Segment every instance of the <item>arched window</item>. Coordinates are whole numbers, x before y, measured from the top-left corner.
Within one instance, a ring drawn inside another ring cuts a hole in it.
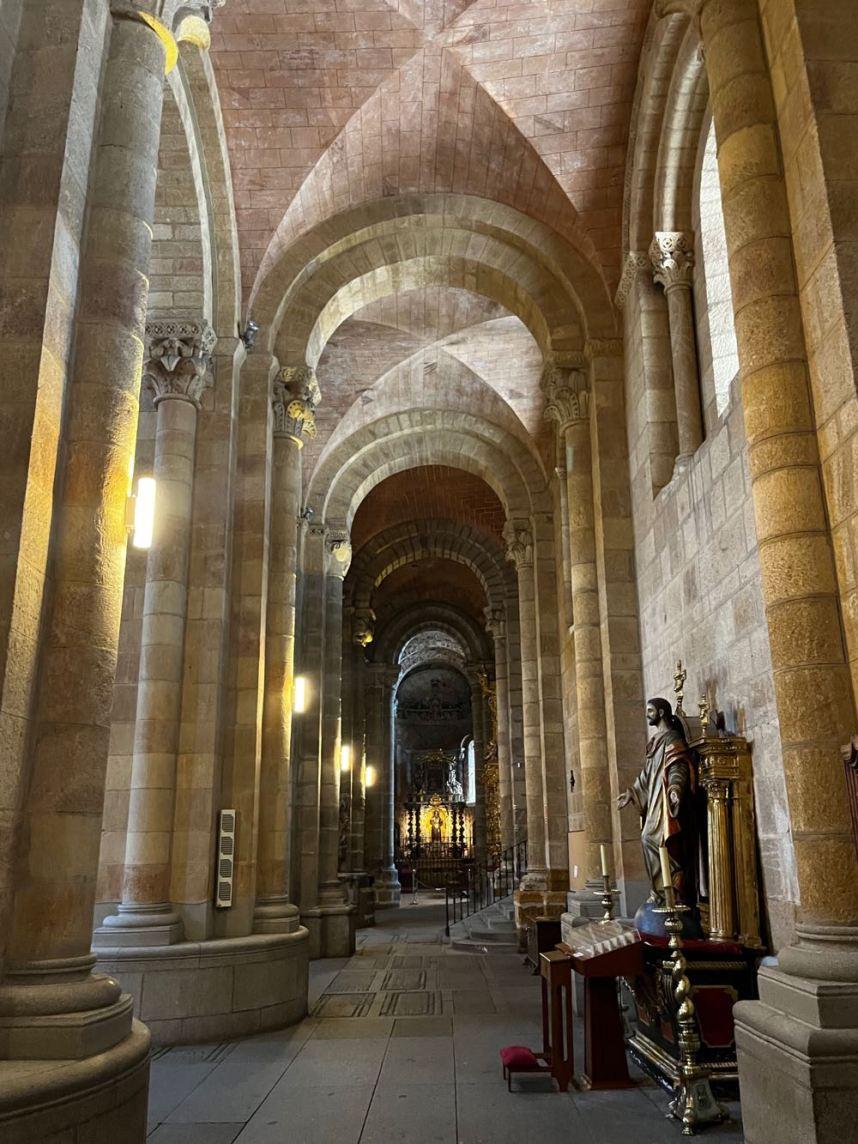
[[[716,416],[720,416],[729,405],[731,385],[739,369],[721,192],[717,160],[717,147],[714,122],[710,121],[705,137],[699,168],[698,193],[699,226],[699,261],[702,265],[703,280],[696,283],[698,323],[698,337],[701,354],[701,385],[704,411],[714,402]]]
[[[472,738],[467,746],[467,769],[466,800],[468,804],[473,805],[476,800],[476,761],[474,740]]]

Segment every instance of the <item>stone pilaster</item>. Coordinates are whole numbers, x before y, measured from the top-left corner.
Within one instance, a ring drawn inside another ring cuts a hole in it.
[[[549,365],[542,380],[546,398],[545,417],[555,423],[564,447],[569,519],[569,534],[579,756],[586,838],[585,878],[588,884],[580,895],[584,912],[588,912],[600,874],[600,844],[612,846],[612,834],[609,774],[596,550],[590,414],[591,394],[584,369],[568,369]]]
[[[490,607],[485,609],[486,629],[492,637],[495,655],[495,675],[497,714],[497,752],[498,760],[501,838],[501,846],[504,850],[512,846],[515,839],[513,809],[509,719],[509,696],[505,617],[502,607]]]
[[[526,792],[528,855],[528,873],[522,884],[522,889],[540,891],[547,889],[547,869],[542,768],[542,750],[538,660],[538,628],[534,587],[534,556],[533,537],[529,522],[509,519],[504,529],[508,559],[514,563],[517,572],[520,634],[524,761]]]
[[[259,933],[294,932],[298,925],[298,908],[290,902],[291,819],[292,815],[291,742],[294,681],[298,523],[301,500],[301,452],[305,436],[315,436],[315,408],[320,397],[314,374],[288,367],[278,374],[272,385],[272,505],[269,541],[269,566],[265,653],[265,686],[260,777],[259,843],[254,931]]]
[[[350,956],[354,949],[354,929],[353,908],[346,903],[344,889],[338,877],[342,726],[341,711],[342,704],[343,582],[351,561],[351,547],[346,530],[329,530],[326,540],[324,595],[324,654],[322,688],[322,742],[319,826],[319,906],[321,913],[321,956],[330,957]]]
[[[693,308],[693,239],[683,232],[657,232],[650,247],[655,282],[663,286],[667,299],[676,404],[679,457],[681,464],[694,454],[702,442],[702,420]]]
[[[121,903],[116,915],[108,916],[94,936],[94,946],[166,946],[183,938],[183,924],[171,901],[172,851],[184,657],[184,645],[197,416],[203,391],[211,380],[210,365],[216,337],[205,320],[175,318],[150,321],[146,328],[146,358],[142,372],[157,412],[153,476],[156,482],[156,507],[153,537],[147,560],[127,834]]]
[[[367,763],[375,768],[379,822],[380,848],[380,863],[376,873],[375,898],[377,907],[399,906],[401,889],[394,860],[395,784],[394,761],[394,714],[393,694],[399,675],[399,668],[388,664],[368,664],[367,672],[371,680],[371,697],[367,711]]]

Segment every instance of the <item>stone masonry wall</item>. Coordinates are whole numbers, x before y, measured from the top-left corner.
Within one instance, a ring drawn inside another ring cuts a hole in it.
[[[647,281],[640,278],[625,306],[627,420],[634,506],[635,540],[645,693],[672,698],[675,663],[681,658],[688,671],[685,708],[692,713],[707,686],[713,687],[718,707],[725,712],[728,727],[744,734],[752,741],[758,834],[770,938],[776,950],[791,937],[797,892],[771,672],[771,660],[760,586],[760,575],[741,406],[735,381],[726,410],[715,422],[688,470],[675,478],[653,498],[648,472],[645,422],[647,373],[665,365],[652,360],[653,341],[642,336],[663,301]],[[698,299],[705,296],[705,283],[697,282]]]

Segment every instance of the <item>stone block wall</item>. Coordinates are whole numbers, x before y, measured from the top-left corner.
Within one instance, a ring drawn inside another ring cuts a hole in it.
[[[695,715],[699,696],[710,687],[729,727],[746,735],[752,741],[759,845],[771,943],[776,950],[791,939],[797,893],[767,630],[763,608],[742,411],[735,381],[727,407],[686,469],[653,496],[649,465],[645,393],[650,372],[663,373],[664,363],[652,359],[652,341],[641,336],[641,308],[659,302],[644,279],[634,288],[625,309],[627,414],[645,695],[673,698],[673,676],[678,658],[688,670],[685,709]]]

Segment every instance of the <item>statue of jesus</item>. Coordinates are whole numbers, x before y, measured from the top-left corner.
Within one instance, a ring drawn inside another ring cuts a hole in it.
[[[696,784],[695,768],[681,724],[666,699],[656,698],[648,700],[646,710],[647,723],[655,730],[647,745],[644,765],[637,779],[616,801],[619,808],[634,804],[641,817],[641,840],[644,859],[651,886],[648,903],[663,905],[664,889],[659,852],[662,845],[668,849],[673,884],[677,902],[691,906],[696,906],[697,844],[694,799]]]

